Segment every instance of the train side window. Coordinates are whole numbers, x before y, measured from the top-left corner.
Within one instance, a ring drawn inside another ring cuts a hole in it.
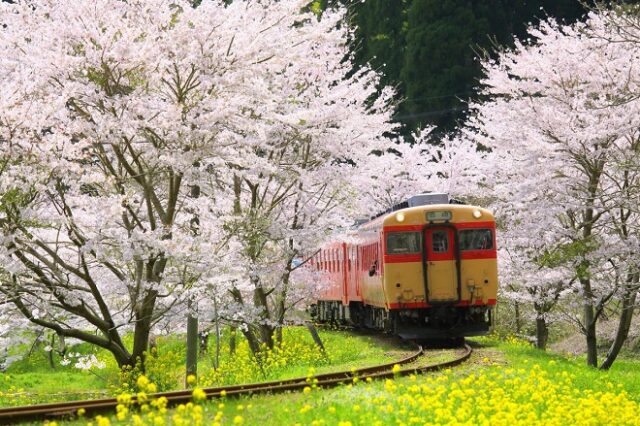
[[[449,248],[449,244],[448,233],[447,231],[434,231],[431,233],[432,247],[432,253],[444,253],[448,252]]]
[[[421,253],[421,233],[417,232],[389,232],[386,239],[387,254],[398,254]]]
[[[467,229],[459,231],[459,242],[461,251],[472,250],[490,250],[494,248],[493,243],[493,235],[491,229]]]

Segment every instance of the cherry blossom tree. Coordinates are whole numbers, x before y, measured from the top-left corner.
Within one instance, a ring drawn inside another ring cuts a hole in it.
[[[258,351],[261,343],[272,348],[274,331],[282,326],[287,309],[304,297],[292,293],[291,273],[320,243],[327,227],[339,227],[346,219],[345,209],[354,193],[354,185],[362,168],[368,161],[373,152],[383,149],[389,141],[383,135],[394,127],[390,123],[392,93],[385,90],[372,106],[368,101],[376,92],[378,75],[366,68],[350,76],[350,65],[342,60],[348,53],[345,30],[338,27],[343,15],[325,13],[320,21],[330,41],[311,49],[304,58],[286,65],[279,73],[288,76],[296,85],[273,83],[273,90],[280,94],[280,100],[272,105],[277,114],[264,129],[264,139],[255,152],[256,163],[249,169],[238,168],[234,173],[234,216],[225,226],[230,236],[240,243],[243,249],[237,263],[246,266],[243,276],[236,279],[231,293],[236,303],[245,307],[248,294],[257,318],[244,317],[243,331],[254,351]]]
[[[487,185],[489,163],[485,159],[485,155],[478,147],[477,141],[458,135],[443,138],[438,144],[433,142],[431,132],[433,128],[425,128],[413,135],[411,144],[401,140],[389,145],[381,155],[370,156],[357,184],[362,204],[357,207],[363,212],[373,213],[387,209],[403,201],[416,194],[427,192],[441,192],[468,200],[479,200],[483,198],[482,187]]]
[[[387,100],[366,114],[362,102],[376,76],[366,71],[342,83],[349,66],[343,59],[343,30],[338,29],[339,12],[318,18],[301,12],[305,3],[295,0],[250,2],[204,2],[195,9],[184,0],[58,2],[45,0],[1,5],[0,72],[4,84],[0,96],[0,138],[4,168],[0,181],[2,200],[2,263],[7,276],[0,289],[4,303],[10,303],[33,323],[111,350],[120,365],[133,365],[146,351],[150,330],[193,296],[237,272],[233,263],[239,257],[259,259],[260,243],[228,240],[243,232],[227,232],[235,222],[234,203],[239,201],[245,229],[264,224],[262,207],[289,201],[304,190],[311,194],[321,189],[310,181],[286,176],[305,175],[305,167],[314,167],[315,182],[322,180],[324,166],[334,160],[349,159],[381,143],[380,133],[387,128]],[[259,271],[251,264],[247,279],[253,290],[261,288],[255,277]],[[124,344],[121,333],[133,331],[133,349]],[[234,175],[241,183],[240,198],[234,198]],[[377,142],[365,148],[370,137]],[[307,151],[314,155],[303,161]]]
[[[235,216],[226,227],[243,248],[242,255],[235,263],[247,266],[243,276],[236,279],[232,292],[235,303],[241,306],[252,304],[253,317],[246,315],[242,318],[243,332],[256,352],[262,343],[271,348],[285,318],[285,313],[299,302],[312,299],[315,282],[322,279],[299,267],[310,259],[325,240],[339,238],[354,224],[354,218],[368,217],[412,195],[430,190],[449,192],[458,195],[474,193],[481,175],[476,144],[468,140],[447,140],[441,147],[427,143],[429,129],[418,135],[416,144],[394,143],[382,136],[394,129],[389,123],[391,92],[383,91],[375,104],[369,107],[368,101],[375,93],[378,76],[365,69],[349,78],[349,69],[342,65],[324,69],[322,80],[307,72],[299,73],[298,81],[304,81],[303,90],[297,87],[296,104],[290,102],[292,95],[281,89],[285,94],[281,107],[287,120],[274,122],[267,142],[260,145],[259,163],[250,170],[238,170],[234,175]],[[347,53],[342,36],[336,39],[333,64],[338,64]],[[305,61],[314,61],[307,69],[323,69],[329,54],[325,51],[318,57],[308,56]],[[337,24],[324,16],[322,20],[332,28]]]
[[[617,299],[629,316],[631,311],[625,308],[637,292],[637,274],[638,268],[637,249],[638,221],[637,196],[638,108],[638,81],[633,72],[640,50],[631,43],[610,42],[611,28],[602,15],[592,14],[587,22],[569,27],[550,21],[530,30],[533,41],[516,43],[515,49],[501,53],[496,61],[485,61],[485,93],[493,100],[474,106],[477,116],[470,123],[475,140],[492,149],[496,180],[494,188],[497,212],[507,227],[513,227],[510,238],[505,240],[512,250],[527,253],[531,268],[539,268],[538,276],[533,281],[523,276],[526,290],[542,285],[544,290],[537,293],[536,300],[540,302],[561,279],[563,288],[575,291],[580,297],[583,314],[575,319],[586,338],[588,365],[597,366],[596,324],[608,303]],[[569,268],[572,273],[562,278],[558,268]],[[617,355],[615,350],[610,352],[609,362]]]

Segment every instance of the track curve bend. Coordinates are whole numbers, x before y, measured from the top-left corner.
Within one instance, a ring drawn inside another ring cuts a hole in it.
[[[328,388],[337,386],[351,381],[355,378],[362,379],[370,378],[377,379],[429,372],[451,367],[460,364],[469,358],[472,352],[471,347],[465,344],[460,355],[449,361],[419,367],[399,368],[395,367],[409,364],[417,360],[423,353],[422,347],[418,346],[416,351],[410,355],[400,360],[375,366],[347,371],[323,374],[313,376],[313,385],[320,388]],[[75,416],[79,409],[83,409],[88,416],[106,412],[114,412],[118,403],[116,398],[76,401],[4,408],[0,409],[0,424],[13,424],[21,422],[70,417]],[[239,396],[264,393],[276,393],[301,390],[310,385],[307,377],[284,380],[255,383],[202,389],[208,399],[225,396]],[[168,405],[175,405],[192,401],[192,390],[183,390],[150,394],[149,399],[163,397],[167,398]],[[137,400],[134,395],[133,401]]]

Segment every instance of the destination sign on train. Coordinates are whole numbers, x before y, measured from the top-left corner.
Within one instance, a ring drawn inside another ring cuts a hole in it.
[[[430,211],[432,212],[427,212],[427,220],[430,221],[447,220],[451,220],[452,216],[452,215],[451,211]]]

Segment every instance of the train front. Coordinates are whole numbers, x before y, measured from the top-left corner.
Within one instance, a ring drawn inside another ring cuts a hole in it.
[[[496,303],[498,285],[495,222],[492,213],[485,209],[473,206],[450,204],[434,204],[403,209],[385,216],[382,227],[383,259],[382,282],[389,312],[396,333],[405,338],[452,338],[486,334],[490,328],[492,309]]]

